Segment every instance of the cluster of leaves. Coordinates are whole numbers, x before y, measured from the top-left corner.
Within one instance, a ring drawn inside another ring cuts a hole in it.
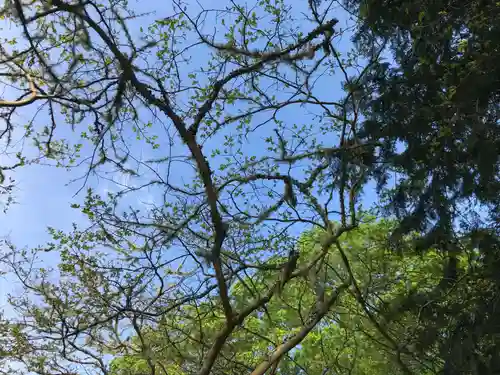
[[[457,233],[476,249],[484,267],[465,277],[469,286],[464,290],[446,285],[437,293],[418,296],[429,302],[422,313],[427,321],[422,344],[440,342],[442,356],[446,359],[444,373],[497,373],[498,367],[498,324],[495,320],[497,301],[499,297],[497,279],[490,274],[498,261],[500,162],[499,102],[500,72],[496,63],[500,53],[499,37],[500,4],[495,1],[460,1],[400,1],[396,7],[391,1],[364,1],[348,0],[343,3],[360,17],[360,25],[355,37],[359,47],[369,53],[370,40],[377,39],[386,44],[394,62],[383,62],[374,68],[367,83],[376,94],[367,104],[363,113],[365,119],[360,132],[364,138],[384,140],[380,152],[383,163],[373,171],[380,188],[386,186],[388,172],[396,172],[398,180],[393,188],[384,192],[388,198],[385,212],[394,214],[402,220],[397,234],[418,230],[427,233],[416,243],[420,251],[438,245],[450,255],[463,253],[463,249],[456,245]],[[457,268],[449,273],[452,280],[457,280]],[[446,302],[433,302],[443,300],[443,295],[451,299]],[[409,307],[415,301],[407,301]]]
[[[419,230],[428,233],[428,238],[420,244],[423,249],[434,244],[446,242],[454,238],[455,222],[465,217],[469,221],[474,218],[472,206],[480,206],[492,223],[498,223],[500,180],[499,156],[500,148],[499,118],[500,114],[500,72],[496,63],[500,54],[499,35],[500,4],[495,1],[472,1],[465,3],[453,0],[440,2],[424,1],[400,1],[396,7],[391,1],[363,1],[349,0],[344,3],[360,16],[360,25],[355,37],[356,43],[369,54],[370,40],[377,39],[386,44],[394,62],[381,62],[374,66],[366,81],[370,91],[375,93],[368,102],[363,112],[365,119],[359,131],[362,138],[379,140],[382,144],[380,151],[381,163],[373,172],[380,187],[386,187],[390,172],[397,172],[396,186],[389,193],[388,211],[402,219],[401,232]]]
[[[397,226],[395,222],[371,221],[352,232],[342,235],[323,263],[324,268],[316,269],[314,281],[322,277],[327,289],[354,275],[354,288],[349,292],[341,295],[335,305],[316,328],[302,341],[299,348],[282,358],[274,371],[285,374],[355,374],[414,373],[418,374],[453,373],[495,373],[498,369],[497,309],[498,287],[487,273],[492,271],[489,262],[479,259],[477,249],[468,248],[460,258],[461,278],[449,289],[443,290],[442,270],[447,263],[441,252],[435,249],[429,251],[425,257],[416,254],[402,257],[387,248],[387,239]],[[148,372],[148,358],[153,358],[161,373],[189,374],[204,351],[202,338],[211,336],[224,322],[223,312],[208,301],[195,306],[191,306],[161,322],[141,337],[132,337],[134,351],[120,356],[112,362],[111,372],[118,375],[136,375]],[[279,298],[268,303],[265,309],[254,314],[236,331],[214,368],[215,373],[236,373],[252,370],[266,354],[270,347],[277,347],[301,328],[308,311],[314,306],[317,284],[312,284],[311,273],[290,281],[287,289]],[[234,284],[235,305],[244,305],[269,282],[269,274],[262,271]],[[321,231],[315,230],[302,234],[300,241],[301,261],[307,262],[321,243]],[[150,357],[143,356],[146,342]],[[411,238],[406,237],[406,245],[411,246]]]
[[[333,246],[319,267],[314,270],[314,284],[310,273],[291,280],[280,297],[269,302],[264,309],[253,314],[235,332],[214,367],[214,373],[233,374],[250,371],[265,357],[270,347],[278,347],[290,337],[300,330],[309,311],[315,306],[318,284],[328,290],[348,279],[351,271],[361,294],[357,295],[355,290],[341,295],[333,308],[295,350],[282,358],[276,370],[284,374],[322,374],[328,372],[339,374],[361,374],[404,373],[398,362],[398,354],[422,374],[428,373],[425,366],[439,368],[439,360],[430,356],[425,360],[412,358],[409,349],[420,343],[416,332],[418,325],[415,314],[388,321],[384,320],[385,310],[399,298],[407,297],[415,288],[421,291],[434,289],[440,279],[442,257],[436,252],[425,258],[419,256],[401,257],[387,249],[387,236],[395,227],[394,223],[373,221],[352,232],[340,236],[338,245]],[[132,346],[135,350],[114,360],[111,366],[112,373],[119,375],[136,375],[148,372],[148,358],[153,358],[161,373],[189,374],[206,350],[203,338],[211,337],[224,322],[223,311],[208,300],[195,306],[187,306],[178,312],[167,317],[150,330],[132,338]],[[234,284],[235,306],[243,306],[256,294],[264,292],[271,276],[268,271],[259,272]],[[322,234],[319,229],[302,234],[299,244],[301,263],[307,263],[319,248]],[[144,356],[144,343],[147,343],[150,357]]]

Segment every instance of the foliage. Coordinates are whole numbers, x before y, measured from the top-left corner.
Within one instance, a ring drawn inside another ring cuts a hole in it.
[[[9,298],[19,322],[6,319],[5,335],[17,345],[5,347],[4,366],[17,365],[10,372],[53,374],[90,372],[108,374],[111,357],[136,350],[151,352],[140,337],[161,323],[181,325],[187,320],[203,325],[195,360],[182,370],[205,375],[224,367],[225,355],[241,331],[265,305],[278,299],[289,279],[298,277],[292,259],[297,234],[309,227],[318,227],[325,231],[320,247],[303,268],[311,269],[341,234],[357,227],[366,168],[360,155],[349,152],[374,148],[345,142],[357,116],[347,109],[357,103],[351,92],[358,64],[355,54],[341,56],[340,39],[343,32],[329,7],[305,9],[315,19],[307,21],[300,11],[280,1],[259,1],[254,5],[230,2],[215,10],[177,1],[153,14],[138,14],[138,7],[123,0],[104,1],[7,1],[1,16],[18,27],[18,34],[1,44],[3,79],[10,95],[0,102],[6,125],[4,140],[15,150],[18,140],[29,140],[35,147],[20,150],[13,165],[2,166],[2,171],[40,163],[66,168],[72,176],[79,176],[86,193],[71,204],[86,217],[86,222],[75,223],[71,231],[49,228],[53,241],[32,250],[12,245],[4,263],[13,278],[21,282],[25,293]],[[310,334],[349,286],[348,281],[328,288],[324,301],[311,309],[281,347],[260,346],[261,354],[242,359],[255,375],[264,373]],[[260,269],[266,269],[265,279],[257,279],[250,299],[240,300],[236,283],[256,277]],[[329,84],[320,89],[317,79],[336,81],[335,70],[342,70],[344,91],[332,96]],[[20,122],[19,112],[34,105],[40,106],[27,124]],[[106,195],[96,189],[97,178],[109,179],[114,185]],[[146,359],[150,373],[159,371],[153,359]],[[147,193],[151,196],[149,204],[139,204]],[[131,332],[138,338],[133,342],[126,341]],[[56,254],[58,259],[50,263],[48,256]],[[207,24],[215,26],[215,33],[206,29]],[[334,217],[341,225],[332,227]]]
[[[427,238],[419,245],[423,249],[437,243],[445,243],[455,238],[454,231],[458,220],[465,221],[470,228],[461,228],[466,231],[483,225],[478,218],[478,212],[485,212],[491,224],[498,223],[500,181],[499,157],[500,152],[499,115],[500,72],[496,63],[500,49],[498,42],[500,7],[497,1],[477,1],[463,2],[450,0],[441,2],[423,1],[401,1],[398,6],[391,6],[389,1],[367,1],[347,0],[345,4],[362,16],[355,39],[362,49],[369,53],[370,41],[376,39],[387,45],[394,62],[383,61],[372,66],[372,72],[366,76],[366,84],[372,96],[367,102],[363,112],[364,120],[358,134],[362,139],[380,141],[383,145],[380,150],[380,164],[372,171],[378,183],[390,196],[388,210],[402,220],[402,232],[418,229],[427,233]],[[387,184],[390,172],[397,172],[398,179],[394,186]]]
[[[208,375],[212,373],[369,374],[496,373],[498,368],[498,199],[499,195],[498,78],[498,3],[490,1],[455,2],[323,1],[294,2],[258,0],[253,3],[231,1],[207,7],[198,2],[176,0],[147,11],[147,4],[123,0],[8,0],[0,12],[0,27],[10,28],[0,46],[0,79],[6,96],[0,100],[0,114],[5,125],[0,134],[7,151],[0,167],[0,193],[12,196],[16,169],[39,165],[66,168],[69,180],[78,183],[71,206],[84,217],[67,230],[48,228],[52,241],[31,249],[6,241],[1,261],[10,279],[21,284],[23,292],[9,295],[11,313],[0,320],[0,365],[6,374],[66,375],[71,374],[138,375],[164,373]],[[345,36],[354,35],[354,45],[344,45]],[[101,180],[109,182],[107,192],[99,189]],[[376,201],[374,207],[363,208],[364,201]],[[378,195],[371,193],[375,181]]]
[[[438,299],[442,302],[428,303],[426,337],[422,337],[422,343],[440,342],[442,356],[446,359],[444,373],[498,373],[497,343],[498,337],[497,323],[489,317],[496,315],[495,301],[499,298],[496,278],[490,273],[498,258],[499,169],[500,141],[499,126],[499,90],[500,74],[497,64],[499,48],[499,3],[495,1],[458,2],[400,1],[396,7],[387,1],[347,1],[344,5],[361,16],[355,39],[361,49],[369,53],[370,41],[377,40],[386,44],[394,62],[374,65],[366,84],[374,94],[366,104],[363,113],[364,121],[359,133],[361,138],[383,140],[381,164],[372,171],[387,198],[386,213],[394,214],[402,220],[398,234],[418,230],[427,234],[416,243],[420,251],[437,245],[451,255],[463,253],[463,248],[457,245],[457,237],[470,242],[468,246],[478,250],[481,265],[473,275],[463,276],[469,285],[463,289],[443,283],[443,290],[419,297],[426,301]],[[396,171],[398,179],[394,187],[387,184],[387,176]],[[452,257],[450,273],[456,281],[457,270]]]
[[[403,373],[398,364],[396,342],[412,347],[416,325],[415,318],[405,318],[382,326],[382,309],[397,297],[407,296],[415,287],[421,290],[432,289],[439,281],[442,259],[438,253],[425,258],[415,256],[403,258],[388,250],[386,246],[386,240],[390,230],[394,228],[394,223],[372,221],[339,238],[340,247],[346,251],[347,263],[363,296],[370,296],[366,303],[370,310],[364,310],[365,303],[360,304],[354,293],[343,294],[336,305],[317,327],[307,337],[296,350],[280,361],[278,371],[285,374],[293,373],[323,374],[326,370],[336,374],[364,374]],[[267,352],[269,346],[276,347],[304,324],[303,320],[311,306],[315,305],[315,285],[309,275],[291,280],[281,298],[268,303],[265,310],[253,315],[234,334],[230,344],[216,364],[216,372],[235,373],[251,370]],[[160,322],[158,326],[144,334],[142,340],[137,336],[132,338],[133,345],[141,349],[141,341],[147,342],[162,373],[187,373],[202,352],[204,343],[200,338],[213,335],[213,326],[222,324],[224,319],[222,311],[216,317],[211,303],[202,303],[190,311],[186,311]],[[328,289],[350,277],[338,247],[334,245],[315,272],[318,278],[322,278]],[[111,366],[113,374],[132,375],[147,372],[147,362],[138,348],[137,354],[127,354],[113,361]],[[235,305],[243,304],[252,298],[252,288],[267,282],[268,275],[263,271],[252,277],[236,282],[232,288],[235,292]],[[314,230],[303,234],[300,239],[301,261],[307,263],[320,243],[321,230]],[[424,374],[426,370],[421,363],[413,362],[414,367]],[[200,322],[193,319],[193,315],[199,316]],[[429,274],[435,277],[421,278]],[[185,320],[185,314],[192,317]]]

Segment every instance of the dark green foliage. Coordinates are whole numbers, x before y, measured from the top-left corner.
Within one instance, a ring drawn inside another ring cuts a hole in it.
[[[500,143],[499,125],[500,73],[500,3],[493,1],[393,1],[348,1],[349,8],[359,11],[362,21],[355,39],[362,51],[369,52],[369,46],[376,40],[386,42],[396,63],[390,65],[384,62],[375,65],[365,82],[373,94],[364,111],[365,120],[359,134],[362,138],[383,142],[379,154],[379,165],[373,171],[380,188],[389,189],[397,178],[396,187],[390,191],[389,212],[402,219],[401,233],[419,229],[428,233],[428,239],[420,245],[424,248],[450,238],[454,221],[463,213],[463,206],[475,201],[481,204],[493,220],[497,216],[500,192],[499,167]]]
[[[391,64],[385,61],[375,64],[363,82],[372,95],[363,108],[364,122],[358,134],[364,140],[381,142],[377,165],[370,171],[386,198],[385,213],[399,217],[401,224],[393,235],[396,248],[401,235],[416,230],[424,234],[415,243],[416,250],[423,251],[434,246],[449,255],[449,263],[443,270],[443,279],[435,289],[426,293],[415,293],[397,303],[398,313],[411,311],[419,316],[419,352],[424,353],[435,347],[443,360],[443,374],[495,374],[500,372],[500,320],[499,245],[500,149],[500,4],[496,1],[412,1],[348,0],[344,5],[361,16],[355,39],[359,50],[368,55],[376,42],[385,44],[393,60]],[[464,250],[457,242],[458,237],[470,243],[475,255],[474,266],[457,264],[455,255]]]

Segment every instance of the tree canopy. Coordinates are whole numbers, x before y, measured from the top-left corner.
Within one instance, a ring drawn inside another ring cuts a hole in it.
[[[6,0],[0,11],[1,140],[5,150],[0,159],[0,194],[5,197],[5,216],[16,201],[16,172],[51,167],[64,170],[70,184],[76,194],[68,204],[77,213],[71,227],[47,227],[51,240],[34,247],[7,237],[2,241],[1,269],[8,283],[21,288],[8,294],[8,307],[0,319],[0,374],[72,375],[77,374],[127,375],[188,374],[315,375],[360,374],[500,374],[499,185],[499,51],[500,4],[495,1],[272,0],[209,2],[174,0],[160,4],[122,0]],[[98,183],[108,181],[104,191]]]

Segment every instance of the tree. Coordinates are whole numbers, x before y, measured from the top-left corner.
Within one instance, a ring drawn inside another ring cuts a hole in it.
[[[72,206],[88,217],[68,231],[49,227],[53,240],[32,250],[7,242],[8,253],[1,263],[23,285],[24,293],[9,298],[17,316],[2,319],[1,362],[7,373],[67,374],[103,373],[135,367],[152,375],[165,370],[202,375],[230,371],[262,375],[278,366],[281,372],[302,372],[290,358],[319,374],[335,365],[338,372],[375,370],[374,363],[389,360],[380,370],[406,374],[448,371],[454,338],[466,335],[462,324],[467,314],[445,328],[442,323],[460,308],[475,315],[491,305],[474,300],[478,290],[491,301],[496,299],[495,258],[485,250],[497,247],[498,182],[496,86],[481,77],[497,72],[485,50],[491,47],[495,53],[494,28],[487,23],[498,13],[492,2],[450,3],[443,16],[426,2],[418,3],[424,14],[388,3],[345,3],[345,19],[337,18],[335,2],[313,1],[291,7],[283,1],[258,0],[255,5],[230,1],[218,10],[176,0],[152,14],[138,14],[142,7],[124,1],[6,1],[1,17],[17,26],[18,35],[8,34],[0,49],[1,78],[8,90],[0,105],[6,126],[0,135],[14,157],[0,168],[2,183],[21,167],[43,163],[68,169],[68,175],[81,183]],[[361,204],[374,179],[387,203],[385,214],[395,215],[399,225],[378,231],[392,240],[363,255],[367,264],[348,265],[356,260],[354,249],[342,250],[369,218]],[[457,231],[458,209],[469,199],[476,199],[487,209],[487,221],[464,213],[464,225]],[[483,330],[467,349],[469,354],[479,348],[487,363],[497,345],[493,337]],[[328,349],[339,354],[339,360],[314,363],[308,355],[319,340],[330,340]],[[402,275],[410,284],[403,288],[391,267],[407,263],[422,270],[414,276],[424,283],[412,288],[413,274]],[[453,38],[467,28],[478,55],[462,51]],[[474,77],[476,99],[468,100],[457,80]],[[154,330],[175,327],[160,362],[154,355],[167,338]],[[342,310],[361,319],[343,328],[333,324]],[[271,341],[247,332],[258,320],[274,322],[263,328]],[[356,29],[357,48],[345,48],[340,42],[343,34]],[[417,43],[412,29],[416,22],[426,22],[421,35],[427,48]],[[115,186],[107,193],[96,190],[97,178],[110,180]],[[323,269],[326,285],[304,281]],[[467,268],[462,264],[477,247],[480,256]],[[396,53],[393,66],[382,59],[389,48]],[[25,124],[18,115],[33,109],[33,118]],[[435,258],[446,257],[447,265],[436,271]],[[309,247],[299,235],[312,229]],[[496,321],[487,315],[479,326],[484,328]],[[34,147],[19,148],[17,140],[33,142]],[[440,333],[436,340],[426,340],[426,331]],[[460,274],[470,275],[471,284],[461,283]],[[355,20],[342,29],[350,11]],[[398,173],[399,182],[389,181],[390,173]],[[417,260],[416,251],[426,250],[423,260]],[[329,268],[329,263],[342,266],[342,271]],[[340,336],[349,333],[345,348]],[[381,249],[395,252],[381,257]],[[187,351],[197,353],[184,360]]]
[[[5,319],[2,364],[12,372],[47,374],[109,373],[109,357],[135,348],[126,339],[133,332],[139,339],[164,319],[197,319],[198,309],[210,307],[215,321],[202,321],[207,332],[198,357],[188,370],[203,375],[216,371],[240,328],[289,288],[289,281],[316,265],[340,235],[359,226],[359,204],[367,166],[363,163],[375,145],[352,142],[351,128],[355,127],[358,95],[352,88],[364,73],[358,71],[355,56],[342,58],[337,43],[343,33],[330,7],[303,4],[310,20],[281,1],[258,1],[256,7],[230,2],[217,11],[173,0],[171,10],[158,8],[158,15],[138,15],[138,8],[123,0],[101,2],[56,0],[27,2],[15,0],[6,2],[1,16],[18,26],[19,34],[1,44],[2,78],[10,96],[0,102],[7,129],[1,134],[16,153],[13,163],[0,168],[6,171],[38,162],[68,168],[72,177],[79,173],[86,195],[71,204],[87,216],[87,223],[76,223],[71,231],[49,228],[53,241],[32,250],[10,244],[10,254],[2,263],[23,286],[25,293],[9,298],[17,318]],[[281,347],[266,348],[258,362],[249,362],[255,375],[264,373],[302,342],[327,314],[350,284],[349,280],[329,288],[322,303],[316,304]],[[324,229],[323,242],[310,261],[295,268],[297,235],[310,225]],[[255,275],[262,268],[270,274],[249,299],[239,303],[232,285]],[[330,78],[337,69],[342,72],[346,92],[334,96],[328,83],[323,90],[316,80]],[[108,195],[95,190],[96,177],[110,179],[125,177]],[[16,115],[37,105],[37,111],[26,125]],[[36,148],[16,150],[16,139],[32,140]],[[136,201],[149,191],[152,197],[150,205],[139,205]],[[146,360],[150,374],[159,371],[153,359]],[[47,257],[57,255],[58,261],[52,266]],[[141,350],[148,353],[147,342],[141,343]],[[333,228],[333,217],[342,224]]]
[[[283,374],[307,373],[312,375],[328,372],[339,374],[395,374],[404,373],[400,361],[410,362],[418,374],[429,373],[429,368],[440,368],[440,363],[435,351],[425,359],[412,357],[407,353],[398,353],[398,342],[410,347],[418,346],[419,338],[415,333],[419,327],[415,317],[398,318],[393,321],[384,321],[384,308],[417,289],[421,291],[435,287],[439,282],[443,258],[438,253],[424,258],[418,256],[402,257],[395,254],[387,248],[387,237],[396,226],[394,222],[376,221],[372,218],[357,229],[340,237],[338,242],[309,274],[292,279],[280,299],[275,299],[266,304],[266,310],[252,315],[234,334],[231,343],[217,360],[215,373],[239,373],[251,370],[267,352],[269,346],[276,347],[288,337],[302,327],[304,319],[323,293],[322,288],[327,292],[335,285],[349,278],[351,272],[362,297],[357,296],[356,292],[343,294],[334,307],[307,337],[296,350],[280,359],[276,370]],[[161,373],[189,373],[205,349],[203,337],[209,337],[214,331],[214,326],[223,323],[223,316],[210,314],[213,308],[209,302],[189,307],[178,315],[169,316],[153,329],[131,340],[137,349],[114,360],[111,366],[113,375],[135,375],[148,372],[148,364],[140,349],[147,341]],[[263,270],[250,278],[243,279],[234,284],[235,305],[244,305],[258,289],[269,282],[269,272]],[[303,234],[299,240],[302,262],[308,262],[320,245],[322,230],[313,230]],[[201,319],[185,319],[185,315],[194,315]],[[422,275],[434,275],[426,278]]]
[[[374,94],[363,110],[364,121],[359,131],[360,137],[367,141],[376,140],[382,143],[380,164],[373,172],[380,188],[390,195],[387,210],[402,220],[401,232],[419,230],[429,234],[420,245],[422,249],[438,243],[452,242],[456,237],[457,221],[462,221],[461,231],[469,232],[485,226],[498,229],[499,165],[500,137],[498,125],[499,107],[499,73],[496,63],[499,49],[497,24],[500,8],[496,1],[473,1],[465,3],[456,1],[433,2],[427,1],[402,1],[395,7],[391,1],[367,1],[347,0],[344,4],[361,17],[355,38],[361,50],[369,54],[374,38],[387,46],[387,52],[394,60],[393,65],[387,61],[372,65],[372,72],[365,76]],[[397,173],[398,179],[395,186],[387,185],[388,173]],[[482,211],[490,222],[481,223],[477,216]]]
[[[372,172],[387,197],[386,211],[400,218],[402,224],[396,234],[419,230],[426,234],[416,244],[420,251],[435,246],[442,248],[451,258],[444,274],[451,282],[442,283],[442,290],[420,297],[426,300],[439,300],[429,310],[429,337],[448,324],[442,337],[435,336],[427,342],[440,341],[442,354],[446,360],[444,373],[498,373],[496,338],[498,334],[495,323],[489,318],[498,295],[497,281],[490,272],[498,260],[499,164],[499,72],[496,63],[498,56],[498,20],[500,8],[495,1],[456,2],[402,1],[396,6],[390,1],[349,1],[343,3],[360,17],[355,38],[361,49],[369,53],[367,46],[375,39],[387,45],[394,62],[375,64],[367,82],[376,94],[364,107],[361,137],[366,140],[383,139],[381,165]],[[464,241],[480,253],[480,267],[466,277],[470,285],[463,290],[455,285],[458,274],[456,255],[463,252]],[[387,185],[388,173],[397,173],[398,180],[394,186]],[[488,302],[479,304],[478,295]]]

